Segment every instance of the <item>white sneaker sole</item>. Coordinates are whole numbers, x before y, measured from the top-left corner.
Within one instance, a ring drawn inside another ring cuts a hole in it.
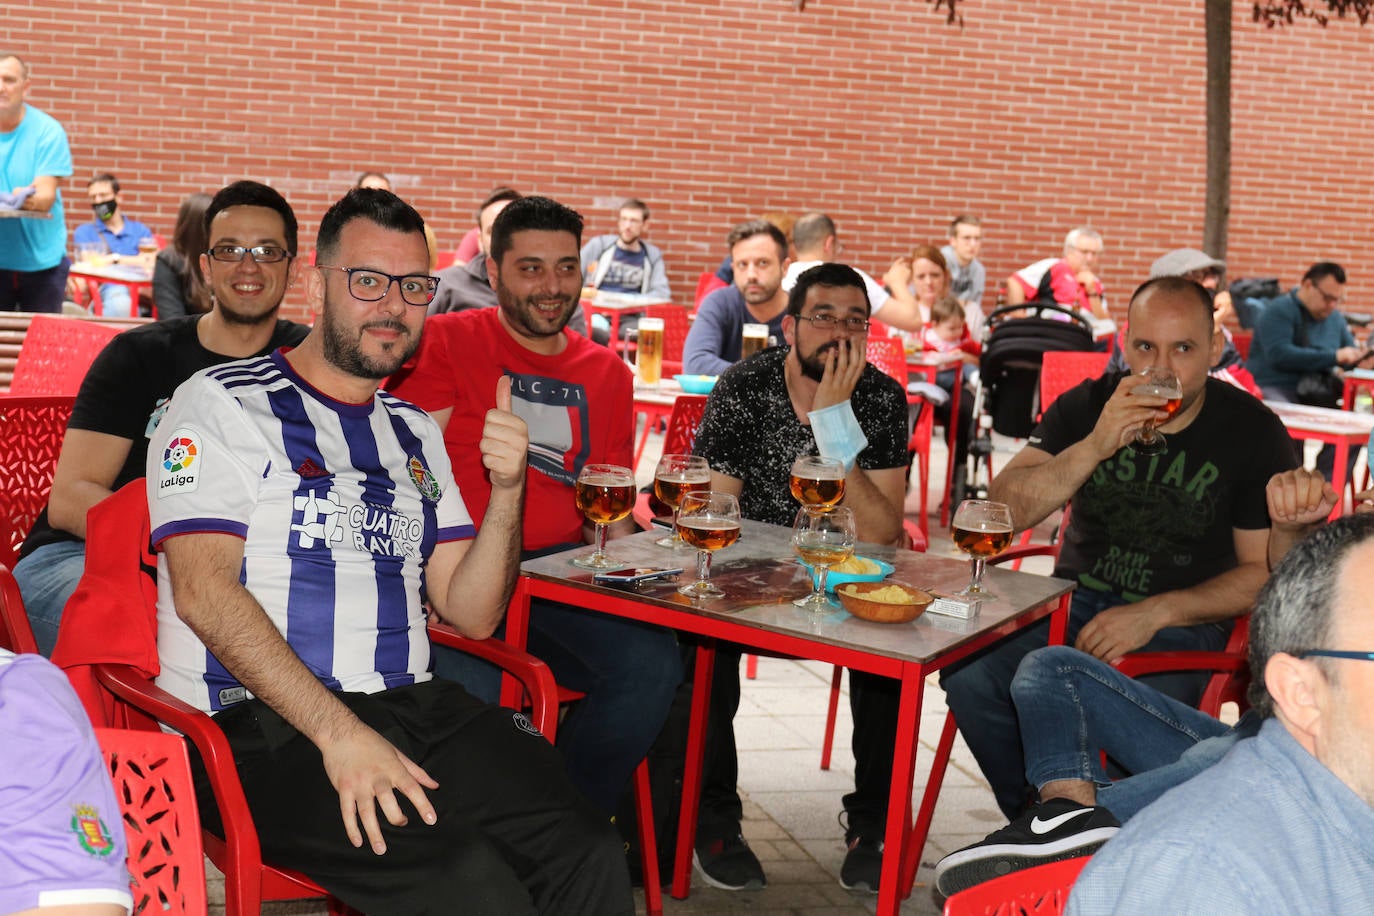
[[[762,889],[768,885],[765,877],[762,881],[756,880],[751,880],[743,885],[733,885],[727,884],[711,876],[701,864],[698,854],[694,850],[693,855],[694,872],[708,885],[715,888],[728,891],[757,890]]]

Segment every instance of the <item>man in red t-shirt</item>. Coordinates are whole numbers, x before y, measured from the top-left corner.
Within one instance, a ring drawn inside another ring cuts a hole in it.
[[[389,390],[429,411],[441,426],[461,494],[479,529],[491,490],[477,445],[493,387],[501,375],[511,378],[513,411],[526,421],[530,440],[522,540],[526,557],[589,542],[591,529],[575,505],[574,484],[581,467],[591,462],[632,466],[634,424],[632,375],[611,350],[565,328],[579,300],[582,283],[579,249],[583,218],[573,210],[547,198],[527,197],[511,202],[494,221],[487,267],[500,307],[430,316],[415,360],[392,379]],[[586,693],[559,729],[558,743],[573,783],[608,814],[612,814],[632,772],[660,730],[682,673],[674,636],[667,630],[546,602],[533,603],[528,649],[548,663],[559,683]],[[495,700],[500,676],[489,665],[477,670],[461,653],[441,653],[436,646],[435,674],[460,681],[479,698]],[[610,537],[633,532],[632,520],[612,524]]]
[[[1065,240],[1062,257],[1045,259],[1021,269],[1010,276],[1006,282],[1007,304],[1050,300],[1066,307],[1079,310],[1098,319],[1108,318],[1103,286],[1096,274],[1098,260],[1103,250],[1103,241],[1100,233],[1084,226],[1070,231]]]

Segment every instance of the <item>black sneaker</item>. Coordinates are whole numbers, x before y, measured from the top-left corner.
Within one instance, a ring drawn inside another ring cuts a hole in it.
[[[697,843],[694,852],[694,865],[705,882],[714,887],[726,890],[752,890],[766,887],[767,881],[761,864],[741,834],[736,833],[730,836]]]
[[[883,861],[883,842],[880,836],[874,837],[850,831],[846,835],[847,850],[840,872],[840,884],[847,890],[856,890],[877,894]]]
[[[1016,871],[1047,863],[1091,854],[1120,829],[1120,822],[1104,807],[1082,805],[1069,799],[1057,798],[1033,806],[1029,811],[1005,827],[988,835],[983,841],[949,854],[938,863],[935,870],[935,888],[945,898],[987,880]]]

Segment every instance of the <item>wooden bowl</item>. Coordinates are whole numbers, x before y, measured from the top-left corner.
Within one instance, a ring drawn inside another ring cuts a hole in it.
[[[835,592],[844,608],[853,615],[862,619],[880,623],[907,623],[919,617],[934,599],[931,595],[912,586],[896,582],[881,581],[877,582],[852,582],[838,586]],[[865,597],[869,593],[882,589],[895,587],[903,591],[909,600],[901,603],[894,603],[871,600]]]

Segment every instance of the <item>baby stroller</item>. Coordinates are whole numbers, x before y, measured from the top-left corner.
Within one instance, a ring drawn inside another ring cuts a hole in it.
[[[969,498],[986,498],[988,481],[979,482],[979,467],[986,467],[992,452],[991,431],[1013,438],[1027,438],[1033,430],[1041,409],[1039,402],[1039,377],[1044,353],[1050,351],[1090,351],[1094,349],[1093,327],[1078,313],[1053,303],[1037,301],[998,308],[990,315],[987,323],[974,404],[977,432],[969,446],[964,491]]]

